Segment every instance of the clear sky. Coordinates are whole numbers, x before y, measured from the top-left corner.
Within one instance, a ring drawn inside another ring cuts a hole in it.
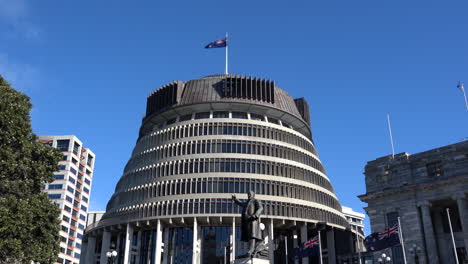
[[[96,166],[91,197],[90,210],[103,210],[110,197],[134,146],[145,109],[146,97],[151,91],[172,80],[187,80],[224,72],[224,49],[204,50],[205,45],[230,33],[230,72],[269,78],[296,97],[305,97],[310,103],[313,135],[321,158],[341,203],[363,213],[365,205],[355,196],[365,193],[363,170],[366,162],[391,153],[386,120],[387,112],[391,115],[396,152],[414,153],[458,142],[468,135],[468,113],[464,107],[463,93],[455,87],[459,79],[468,81],[468,2],[463,0],[446,1],[410,0],[383,1],[379,0],[281,1],[62,1],[0,0],[0,72],[13,86],[29,95],[33,103],[32,117],[34,132],[39,135],[74,134],[96,153]]]

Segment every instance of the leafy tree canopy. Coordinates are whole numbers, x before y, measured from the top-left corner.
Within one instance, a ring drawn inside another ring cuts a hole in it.
[[[49,201],[47,194],[41,191],[41,187],[47,183],[53,181],[53,172],[57,170],[59,161],[62,156],[58,150],[42,144],[37,141],[37,137],[32,131],[29,113],[32,106],[28,96],[13,89],[7,81],[0,75],[0,263],[25,263],[29,264],[33,261],[43,263],[54,263],[58,257],[59,241],[59,218],[60,211],[54,204]]]

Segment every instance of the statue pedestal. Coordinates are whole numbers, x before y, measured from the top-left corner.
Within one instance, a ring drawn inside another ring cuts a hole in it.
[[[270,264],[270,261],[268,259],[254,258],[243,258],[239,259],[236,259],[234,262],[234,264]]]

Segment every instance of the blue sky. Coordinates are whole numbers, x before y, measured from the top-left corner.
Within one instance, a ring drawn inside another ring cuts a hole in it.
[[[468,36],[467,1],[366,1],[333,0],[328,1],[56,1],[0,0],[0,72],[13,86],[29,95],[34,105],[32,112],[33,127],[36,134],[74,134],[96,153],[97,158],[90,206],[91,210],[103,210],[111,195],[134,146],[145,109],[146,97],[151,91],[172,80],[187,80],[224,72],[224,49],[203,50],[208,42],[221,38],[228,32],[230,37],[230,72],[269,78],[296,97],[305,97],[310,104],[313,134],[320,155],[342,204],[363,212],[363,205],[356,196],[365,193],[363,170],[366,162],[391,153],[385,114],[391,113],[396,152],[415,153],[460,141],[467,136],[468,118],[461,91],[456,88],[457,80],[468,80]]]

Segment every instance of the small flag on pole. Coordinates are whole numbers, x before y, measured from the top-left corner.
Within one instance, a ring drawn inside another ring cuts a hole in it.
[[[457,87],[458,88],[461,90],[464,96],[465,101],[465,105],[468,112],[468,102],[466,94],[464,87],[464,83],[459,81]]]
[[[394,246],[400,244],[399,229],[399,225],[397,224],[381,233],[377,232],[370,235],[366,237],[365,241],[364,241],[367,251],[374,252],[372,251],[377,251]]]
[[[459,88],[462,92],[466,91],[464,89],[464,83],[463,83],[459,81],[458,86],[457,84],[457,88]]]
[[[225,38],[223,39],[214,41],[205,46],[205,48],[220,48],[227,47],[227,38]]]

